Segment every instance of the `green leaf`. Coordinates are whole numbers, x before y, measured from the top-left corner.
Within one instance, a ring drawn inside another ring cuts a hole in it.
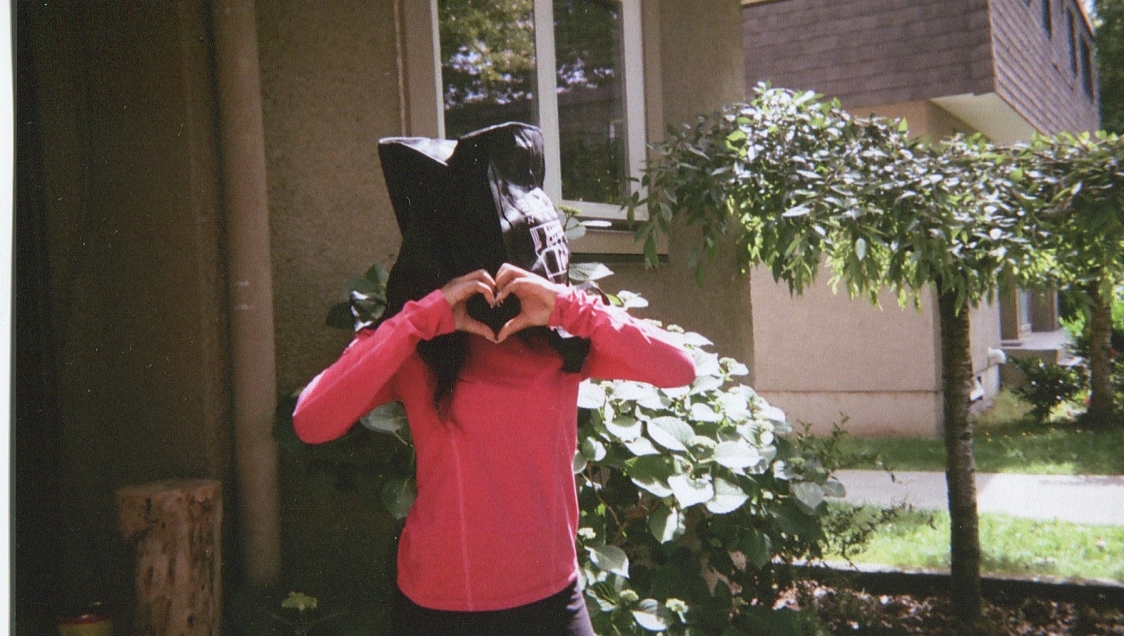
[[[866,255],[867,249],[867,245],[866,240],[860,237],[856,240],[855,245],[855,251],[857,259],[860,261],[864,260]]]
[[[622,401],[640,401],[650,397],[658,395],[658,390],[649,384],[631,381],[623,381],[612,387],[612,399]]]
[[[834,479],[828,479],[822,486],[825,498],[826,497],[842,498],[846,496],[846,489],[842,483]]]
[[[685,531],[685,525],[683,516],[679,509],[660,504],[662,505],[649,516],[649,528],[654,537],[661,543],[666,543],[680,537]]]
[[[380,264],[375,263],[364,273],[364,278],[374,284],[376,289],[380,293],[384,293],[389,277],[389,273],[387,269]]]
[[[674,622],[674,616],[669,610],[654,599],[644,599],[637,604],[636,608],[632,610],[632,614],[637,624],[647,631],[656,632],[666,631]]]
[[[815,514],[816,509],[824,500],[824,490],[819,484],[812,482],[798,482],[792,485],[793,493],[802,510],[808,514]]]
[[[714,453],[714,460],[719,464],[728,468],[738,470],[754,466],[760,461],[761,457],[758,450],[744,441],[726,441],[719,443]]]
[[[405,410],[401,402],[390,402],[377,407],[360,419],[361,425],[370,430],[393,435],[406,428],[408,424]]]
[[[600,263],[572,263],[569,267],[570,280],[579,283],[590,281],[595,281],[612,275],[614,273],[608,267]]]
[[[628,469],[628,476],[635,485],[660,498],[671,496],[673,492],[666,481],[674,472],[673,460],[653,454],[626,461]]]
[[[765,533],[755,529],[750,529],[741,542],[740,547],[741,552],[746,556],[747,563],[759,570],[766,566],[772,560],[772,545],[771,538]]]
[[[805,205],[798,205],[791,208],[782,214],[782,217],[787,218],[793,218],[807,215],[812,210]]]
[[[326,325],[334,328],[352,330],[354,326],[354,317],[351,311],[351,304],[345,301],[334,304],[330,309],[325,322]]]
[[[605,571],[620,575],[627,578],[629,574],[629,560],[627,555],[621,548],[611,545],[598,545],[594,546],[586,546],[587,553],[589,552],[591,561],[599,568]]]
[[[633,441],[640,437],[642,433],[642,423],[634,418],[625,416],[619,416],[608,422],[605,422],[605,427],[608,432],[615,437],[623,441],[628,442]]]
[[[717,477],[714,481],[714,497],[706,503],[707,510],[715,514],[727,514],[739,508],[750,498],[738,485]]]
[[[581,452],[584,457],[591,461],[598,462],[605,458],[607,451],[605,445],[600,441],[591,437],[587,437],[581,441]]]
[[[589,380],[585,380],[579,386],[578,407],[584,409],[597,409],[605,405],[607,397],[605,391],[601,386]]]
[[[797,535],[807,538],[812,538],[818,533],[819,529],[814,516],[803,511],[799,504],[789,500],[772,510],[772,515],[779,529],[790,535]]]
[[[693,505],[704,503],[712,499],[715,492],[714,487],[709,476],[696,478],[683,474],[677,474],[668,478],[667,482],[681,508],[687,508]]]
[[[640,437],[632,441],[624,443],[625,447],[634,455],[639,456],[645,456],[658,455],[662,452],[646,437]]]
[[[416,498],[416,486],[413,478],[392,479],[383,486],[382,497],[385,508],[397,519],[404,519],[409,512]]]
[[[655,418],[648,422],[647,431],[652,440],[661,446],[669,450],[683,452],[687,450],[685,445],[695,433],[690,426],[678,418],[669,416]]]
[[[691,419],[696,422],[718,422],[723,419],[722,415],[714,410],[709,404],[701,402],[697,402],[691,405]]]
[[[588,465],[588,461],[580,451],[576,451],[572,463],[572,472],[576,475],[582,473]]]

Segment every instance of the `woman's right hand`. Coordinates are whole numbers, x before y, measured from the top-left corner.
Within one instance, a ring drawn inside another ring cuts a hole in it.
[[[495,282],[492,276],[484,269],[480,269],[450,281],[440,289],[452,309],[455,321],[455,327],[457,331],[462,331],[481,336],[492,342],[496,342],[496,334],[487,326],[473,318],[467,313],[467,301],[477,294],[483,294],[489,305],[495,306]]]

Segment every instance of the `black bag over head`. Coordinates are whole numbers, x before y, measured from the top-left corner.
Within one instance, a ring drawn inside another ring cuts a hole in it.
[[[379,156],[403,241],[387,284],[387,318],[397,313],[407,301],[420,299],[453,278],[484,268],[494,276],[505,261],[559,284],[567,284],[570,253],[558,211],[543,190],[545,170],[542,131],[536,127],[511,121],[472,132],[455,141],[399,137],[386,138],[379,141]],[[512,295],[499,307],[490,307],[481,294],[468,302],[468,314],[497,331],[520,311],[519,300]],[[572,372],[580,370],[590,346],[588,340],[566,337],[551,329],[547,339],[564,357],[563,369]]]
[[[568,281],[569,248],[555,206],[542,189],[545,172],[542,131],[531,125],[513,122],[474,131],[454,142],[421,138],[389,138],[380,140],[379,151],[387,186],[404,241],[388,282],[388,314],[394,314],[405,302],[419,298],[456,277],[484,268],[494,275],[505,261],[563,285]],[[468,305],[470,314],[496,330],[519,312],[518,299],[512,298],[500,308],[490,308],[481,296]]]

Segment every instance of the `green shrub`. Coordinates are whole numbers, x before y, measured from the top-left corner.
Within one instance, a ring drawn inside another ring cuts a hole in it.
[[[1074,399],[1082,390],[1087,389],[1088,381],[1083,367],[1078,365],[1067,367],[1048,362],[1036,357],[1016,359],[1012,361],[1025,375],[1025,382],[1013,390],[1018,397],[1031,405],[1031,416],[1041,422],[1045,422],[1054,408],[1063,402]]]
[[[828,510],[825,498],[843,496],[843,486],[830,475],[837,465],[839,432],[818,440],[786,423],[784,414],[737,380],[748,372],[743,364],[707,351],[711,341],[673,326],[667,329],[694,358],[699,376],[689,387],[662,389],[632,381],[583,382],[579,399],[579,451],[573,459],[582,519],[578,535],[579,560],[589,609],[599,635],[657,633],[725,636],[758,633],[808,635],[819,633],[811,615],[771,609],[779,594],[791,584],[796,571],[792,562],[820,559],[830,545],[846,554],[864,543],[872,524],[854,524],[848,515]],[[368,500],[402,520],[414,499],[413,450],[403,410],[398,403],[380,406],[342,439],[315,446],[302,445],[291,432],[292,396],[281,405],[277,440],[302,463],[308,476],[328,486],[368,493]],[[637,295],[622,291],[609,299],[626,308],[646,305]],[[587,281],[611,273],[601,265],[574,268]],[[347,326],[344,307],[335,307],[336,325]],[[377,305],[378,290],[365,289],[363,300]],[[362,286],[386,279],[372,269]],[[382,435],[393,435],[400,443],[386,444]],[[370,317],[354,312],[354,319],[365,322]]]

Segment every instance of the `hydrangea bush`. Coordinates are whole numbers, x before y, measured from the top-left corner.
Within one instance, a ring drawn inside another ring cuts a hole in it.
[[[778,619],[770,612],[786,568],[793,560],[821,557],[827,497],[843,496],[843,486],[829,475],[816,446],[794,432],[782,413],[738,380],[748,373],[744,364],[709,352],[710,340],[671,326],[668,331],[694,356],[698,377],[689,387],[662,389],[631,381],[585,382],[580,393],[579,449],[574,464],[582,516],[578,539],[588,605],[599,634],[744,634]]]
[[[852,533],[846,510],[829,513],[825,498],[844,496],[843,486],[830,476],[834,439],[818,440],[791,427],[782,411],[770,405],[740,380],[749,374],[745,364],[710,352],[710,340],[671,325],[666,331],[693,356],[698,376],[690,386],[664,390],[634,381],[585,381],[579,393],[578,449],[573,462],[581,514],[578,543],[582,582],[595,628],[601,636],[661,633],[682,635],[803,634],[806,617],[787,610],[773,611],[773,603],[793,577],[792,563],[821,557],[831,540],[846,553],[849,544],[861,544],[866,532]],[[291,432],[291,398],[283,407],[277,435],[282,446],[303,458],[308,474],[341,488],[361,489],[397,519],[404,519],[416,496],[412,443],[404,411],[398,402],[382,406],[360,419],[360,425],[338,441],[312,446],[302,445]],[[351,289],[352,315],[357,324],[377,320],[379,292],[386,275],[372,267],[361,290]],[[612,273],[601,264],[574,265],[574,283],[592,283]],[[647,306],[645,300],[628,291],[608,296],[608,300],[627,309]],[[335,307],[330,322],[347,327],[343,307]],[[362,302],[356,311],[356,290]]]

